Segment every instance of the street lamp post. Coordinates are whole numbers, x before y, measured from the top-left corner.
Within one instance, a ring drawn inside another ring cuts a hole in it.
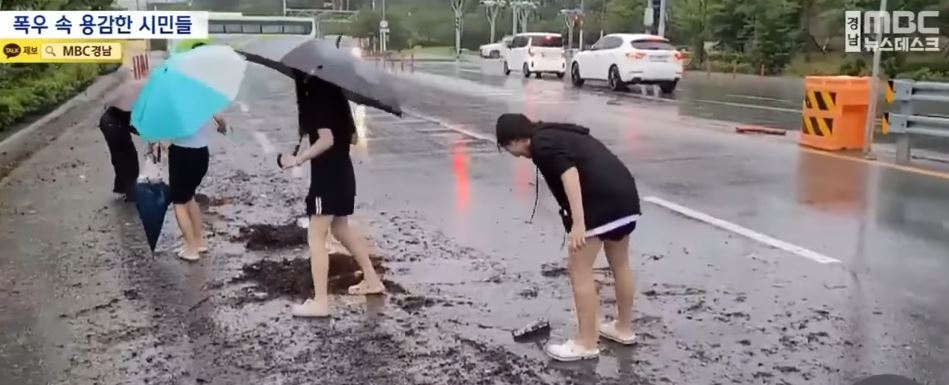
[[[889,22],[889,18],[884,18],[883,14],[887,9],[887,0],[881,0],[880,5],[879,16],[874,24],[875,30],[875,38],[876,46],[874,52],[871,75],[871,83],[868,108],[865,125],[865,134],[863,152],[865,157],[869,158],[873,158],[872,149],[872,143],[874,139],[874,134],[876,122],[878,95],[880,88],[879,73],[882,50],[880,48],[884,27],[882,24],[884,21]]]
[[[659,18],[658,31],[658,36],[664,36],[666,27],[667,5],[667,0],[660,0]]]
[[[584,38],[583,21],[582,16],[584,13],[585,9],[585,5],[584,0],[580,0],[580,6],[579,11],[580,9],[581,18],[579,22],[579,44],[578,48],[582,51],[584,47]]]

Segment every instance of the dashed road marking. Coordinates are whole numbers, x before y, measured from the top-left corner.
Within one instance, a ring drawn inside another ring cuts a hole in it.
[[[443,126],[449,129],[470,137],[494,143],[496,143],[496,139],[488,135],[478,133],[460,127],[447,121],[419,112],[415,110],[405,109],[405,112],[409,115]]]
[[[840,263],[840,260],[827,256],[806,248],[789,243],[755,231],[739,225],[710,215],[654,196],[646,196],[643,200],[675,212],[685,216],[746,237],[758,242],[822,264]]]

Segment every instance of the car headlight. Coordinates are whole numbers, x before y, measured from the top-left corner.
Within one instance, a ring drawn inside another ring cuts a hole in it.
[[[362,55],[362,49],[358,47],[353,47],[352,50],[352,54],[357,57],[361,57]]]

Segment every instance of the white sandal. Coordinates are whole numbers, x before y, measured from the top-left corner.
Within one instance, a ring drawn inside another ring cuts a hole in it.
[[[587,349],[581,347],[575,344],[574,340],[568,340],[561,344],[555,344],[547,345],[545,351],[548,356],[558,361],[569,362],[591,359],[597,359],[599,356],[599,348]]]
[[[295,317],[308,318],[322,318],[329,317],[331,313],[328,305],[322,306],[312,299],[308,299],[302,304],[291,306],[291,315]]]
[[[636,341],[637,337],[634,333],[630,336],[623,336],[617,331],[616,326],[617,321],[609,321],[611,322],[606,322],[600,325],[600,329],[599,332],[600,336],[607,339],[622,345],[633,345]]]
[[[348,288],[348,293],[351,295],[372,295],[383,294],[385,291],[385,287],[380,282],[380,287],[377,289],[371,289],[365,280],[364,280],[359,283]]]

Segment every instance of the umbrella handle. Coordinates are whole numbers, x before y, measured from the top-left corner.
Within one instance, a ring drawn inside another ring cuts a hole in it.
[[[303,138],[301,135],[301,141],[296,144],[292,153],[295,157],[296,156],[299,150]],[[282,159],[282,155],[284,154],[278,154],[277,159],[277,163],[279,168],[283,169]]]

